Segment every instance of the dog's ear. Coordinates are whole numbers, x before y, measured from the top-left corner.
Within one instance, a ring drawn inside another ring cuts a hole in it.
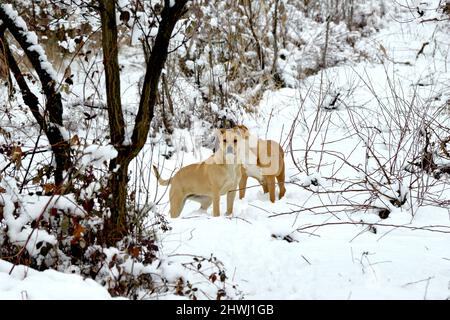
[[[250,134],[248,128],[244,125],[238,125],[234,128],[237,128],[238,131],[242,137],[247,138],[251,135]]]
[[[218,128],[220,129],[215,129],[215,135],[216,137],[220,137],[225,134],[226,129],[222,128]]]

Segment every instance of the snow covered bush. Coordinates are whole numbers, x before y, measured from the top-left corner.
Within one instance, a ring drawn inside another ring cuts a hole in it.
[[[369,55],[359,43],[366,37],[380,28],[385,11],[384,1],[303,1],[275,0],[262,2],[253,0],[243,1],[195,1],[186,22],[185,32],[186,37],[180,41],[174,55],[170,57],[166,71],[167,82],[169,90],[163,90],[160,101],[163,106],[158,109],[159,116],[155,126],[165,128],[164,115],[170,109],[176,122],[187,117],[192,120],[174,123],[175,127],[181,127],[198,119],[202,119],[216,127],[220,123],[219,119],[225,115],[237,123],[242,119],[242,111],[254,112],[264,90],[281,87],[297,88],[300,80],[321,70],[350,60],[357,61]],[[172,102],[168,101],[166,92],[170,92]]]
[[[152,125],[155,130],[166,130],[170,135],[174,127],[184,128],[200,118],[216,127],[224,115],[237,122],[242,119],[242,111],[253,111],[265,89],[277,87],[298,87],[298,81],[320,70],[350,60],[355,61],[368,55],[358,42],[380,28],[385,10],[383,1],[342,0],[336,1],[306,1],[274,0],[262,2],[254,0],[238,1],[193,1],[189,12],[178,25],[171,49],[175,53],[170,56],[165,69],[165,78],[161,83],[155,118]],[[83,69],[87,72],[85,81],[98,81],[93,77],[101,75],[102,69],[98,69],[93,54],[100,46],[99,34],[95,32],[99,27],[99,21],[93,18],[94,6],[88,1],[54,1],[51,6],[46,6],[44,1],[38,1],[33,8],[22,1],[16,1],[16,5],[23,9],[25,21],[43,38],[43,44],[52,49],[51,60],[57,62],[66,73],[65,78],[71,83],[75,75],[67,64],[66,57],[74,57],[78,55],[86,60]],[[120,1],[118,5],[119,37],[121,48],[142,46],[147,53],[155,40],[157,25],[156,15],[162,10],[159,1]],[[89,96],[102,100],[106,99],[95,91],[84,95],[83,104]],[[48,27],[42,28],[36,16],[46,23]],[[70,92],[70,85],[63,83],[62,88]]]
[[[422,79],[407,86],[384,66],[381,72],[369,76],[366,69],[358,70],[343,67],[324,70],[304,81],[304,87],[299,89],[302,103],[292,124],[287,142],[292,143],[292,138],[301,133],[304,138],[304,146],[300,149],[296,149],[291,144],[287,146],[296,167],[304,176],[297,183],[303,187],[320,196],[329,196],[335,203],[336,209],[327,209],[327,206],[317,206],[313,211],[330,210],[337,213],[346,210],[353,212],[364,211],[378,214],[380,218],[385,219],[399,208],[414,215],[425,202],[440,207],[445,205],[446,201],[439,200],[439,191],[448,183],[449,173],[449,157],[448,148],[450,129],[447,102],[439,83],[430,83],[431,89],[422,87],[421,83]],[[334,136],[341,131],[346,133],[346,137],[341,140],[347,142],[351,149],[345,147],[335,148]],[[341,127],[337,130],[329,130],[336,121]],[[361,104],[369,106],[362,109]]]

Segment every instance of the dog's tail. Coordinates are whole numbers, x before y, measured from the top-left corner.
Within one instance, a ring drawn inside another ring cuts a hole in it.
[[[170,180],[172,179],[168,179],[166,180],[161,178],[161,177],[155,165],[152,165],[154,173],[160,185],[164,186],[168,186],[169,185],[171,181]]]

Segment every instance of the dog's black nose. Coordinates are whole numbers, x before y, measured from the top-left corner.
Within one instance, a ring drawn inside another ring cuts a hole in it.
[[[233,147],[232,146],[228,146],[226,150],[228,154],[229,153],[233,153]]]

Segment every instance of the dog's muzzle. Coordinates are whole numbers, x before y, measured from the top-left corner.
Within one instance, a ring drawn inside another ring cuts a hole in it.
[[[233,151],[233,147],[232,146],[228,146],[226,150],[226,153],[229,154],[233,154],[234,152]]]

